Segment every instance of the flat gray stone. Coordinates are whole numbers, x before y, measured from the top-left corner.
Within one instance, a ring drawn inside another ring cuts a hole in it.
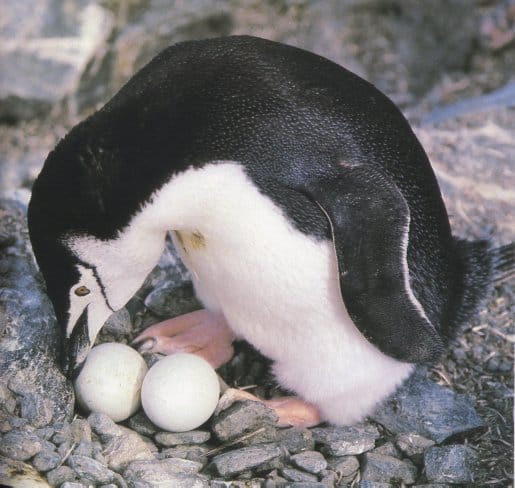
[[[447,388],[438,385],[425,377],[423,372],[418,372],[408,379],[400,389],[377,409],[371,417],[375,421],[381,424],[391,432],[398,434],[403,433],[416,433],[433,440],[439,444],[455,436],[467,434],[484,427],[484,423],[475,410],[469,397],[465,395],[458,394]]]
[[[319,452],[315,451],[305,451],[300,453],[293,455],[290,459],[293,464],[297,467],[306,471],[313,474],[318,474],[327,467],[327,462],[323,455]]]
[[[369,451],[375,447],[375,442],[380,436],[376,427],[369,424],[358,424],[358,425],[346,427],[339,427],[331,426],[311,429],[315,442],[321,444],[327,453],[334,456],[357,455]]]
[[[132,324],[130,315],[127,309],[125,307],[118,310],[111,315],[104,324],[101,330],[102,338],[109,337],[110,342],[118,341],[126,337],[128,337],[132,330]]]
[[[253,444],[261,442],[266,442],[275,441],[277,437],[276,425],[277,419],[275,412],[259,402],[249,401],[242,401],[235,403],[226,409],[220,412],[212,421],[212,430],[219,440],[223,442],[231,441],[237,438],[254,432],[256,434],[248,438],[248,442]]]
[[[20,399],[20,412],[22,417],[28,420],[30,424],[37,428],[39,428],[47,425],[51,422],[53,415],[53,404],[49,399],[37,393],[27,393]]]
[[[395,486],[389,483],[366,480],[361,480],[358,484],[358,488],[392,488]]]
[[[279,471],[281,475],[288,480],[294,482],[318,482],[318,478],[314,475],[298,469],[290,468],[283,468]]]
[[[145,306],[152,312],[163,319],[173,317],[200,309],[201,307],[198,301],[195,297],[191,285],[177,286],[177,282],[167,282],[152,291],[145,299]]]
[[[42,442],[37,435],[30,432],[19,430],[13,430],[4,435],[0,443],[0,454],[12,459],[20,461],[24,461],[29,459],[42,450]]]
[[[394,442],[387,442],[382,445],[372,450],[371,452],[378,454],[386,455],[398,458],[402,458],[401,454],[397,448],[393,443]]]
[[[180,445],[178,446],[171,447],[162,450],[159,455],[166,459],[168,457],[185,459],[201,463],[204,467],[207,462],[207,458],[206,453],[210,451],[210,448],[203,445]]]
[[[92,443],[86,440],[81,440],[76,446],[73,451],[74,456],[75,455],[79,455],[88,457],[92,457]]]
[[[54,434],[51,439],[53,443],[58,445],[64,442],[71,440],[71,430],[69,422],[58,422],[53,425]]]
[[[70,425],[70,431],[71,437],[73,442],[77,443],[83,441],[91,442],[92,439],[91,436],[92,431],[89,422],[85,419],[77,418],[72,421]]]
[[[59,464],[61,460],[61,456],[57,452],[49,450],[42,450],[34,457],[31,463],[38,471],[42,472],[46,472],[56,468]]]
[[[336,472],[341,476],[345,478],[351,476],[359,469],[360,465],[358,459],[354,456],[345,456],[341,457],[333,457],[328,459],[328,468]]]
[[[122,432],[120,427],[107,415],[103,413],[98,412],[94,412],[89,415],[87,420],[91,428],[96,434],[100,436],[103,441],[108,440],[112,437],[121,435]]]
[[[307,450],[314,450],[315,444],[312,433],[309,429],[290,427],[292,428],[280,429],[277,430],[277,442],[284,446],[290,454],[295,454]]]
[[[283,452],[280,446],[275,443],[266,443],[242,448],[234,450],[215,456],[212,460],[213,465],[221,476],[229,477],[245,471],[253,469],[259,466],[282,458]]]
[[[60,487],[64,483],[68,481],[73,481],[77,479],[76,474],[74,470],[67,466],[60,466],[46,473],[47,479],[49,483],[52,487]]]
[[[435,442],[418,434],[412,433],[405,433],[397,435],[395,442],[398,448],[408,457],[418,464],[422,461],[422,456],[425,450],[433,446]]]
[[[363,460],[364,464],[362,472],[362,479],[367,481],[380,482],[413,484],[417,476],[417,469],[410,460],[400,460],[391,456],[374,453],[365,453]]]
[[[476,453],[468,447],[463,445],[450,445],[441,447],[431,447],[425,451],[424,456],[425,473],[428,480],[432,482],[457,484],[474,482],[474,475],[475,467],[478,461]]]
[[[210,439],[211,435],[209,431],[195,430],[175,433],[171,432],[158,432],[154,437],[155,441],[159,444],[166,447],[174,446],[184,444],[201,444],[208,441]]]
[[[133,416],[128,420],[128,427],[142,435],[148,436],[152,436],[159,430],[148,418],[142,410]]]
[[[156,458],[145,441],[136,433],[126,428],[119,426],[119,430],[122,435],[112,436],[106,443],[102,453],[110,469],[121,474],[133,461],[150,461]]]
[[[130,464],[124,472],[124,478],[130,487],[149,487],[156,486],[184,488],[203,488],[209,486],[207,480],[197,474],[202,466],[201,464],[181,459],[171,459],[148,461],[135,461]]]
[[[115,478],[115,473],[99,462],[86,456],[76,455],[70,455],[67,460],[68,466],[73,469],[79,478],[84,478],[96,484],[103,484],[111,482]]]

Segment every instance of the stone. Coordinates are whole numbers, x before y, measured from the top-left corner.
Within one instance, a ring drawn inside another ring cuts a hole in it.
[[[86,440],[81,440],[76,446],[73,451],[74,456],[75,455],[79,455],[88,457],[92,457],[92,443]]]
[[[290,481],[295,482],[318,482],[318,478],[314,475],[297,469],[291,468],[282,468],[280,471],[283,477]]]
[[[250,469],[256,468],[263,464],[282,459],[283,452],[280,446],[275,443],[265,443],[237,449],[217,455],[211,460],[219,475],[225,477],[229,477]]]
[[[416,433],[433,440],[439,444],[455,436],[468,434],[484,427],[484,423],[475,410],[470,400],[466,395],[458,394],[447,388],[438,385],[425,377],[423,372],[418,372],[413,375],[386,401],[371,415],[372,419],[382,425],[391,432],[396,434],[405,433]]]
[[[380,437],[378,430],[375,426],[368,424],[357,424],[357,425],[346,427],[338,427],[332,426],[315,428],[311,429],[315,442],[321,444],[326,452],[330,455],[334,456],[355,455],[361,454],[374,448],[376,439]]]
[[[57,452],[50,450],[42,450],[34,457],[32,461],[32,465],[40,472],[46,472],[56,468],[59,464],[61,460],[61,456]]]
[[[12,430],[4,435],[0,444],[0,454],[12,459],[20,461],[24,461],[29,459],[41,451],[42,447],[41,441],[37,435],[32,433],[21,430]]]
[[[154,290],[147,296],[144,303],[149,310],[160,318],[168,318],[191,312],[201,308],[193,293],[192,285],[177,286],[176,282],[168,282]]]
[[[0,418],[0,432],[6,433],[14,429],[19,429],[27,425],[27,420],[13,415],[9,415],[3,418]]]
[[[89,423],[86,419],[76,418],[78,419],[74,419],[70,425],[70,431],[71,437],[73,442],[77,443],[83,441],[91,442],[91,427]]]
[[[469,447],[462,445],[450,445],[441,447],[431,447],[424,452],[424,459],[425,473],[428,480],[432,482],[457,484],[474,482],[474,472],[476,464],[478,460],[476,453]]]
[[[363,460],[362,479],[367,481],[382,482],[414,484],[417,474],[417,469],[410,460],[400,460],[391,456],[374,453],[365,453]]]
[[[204,466],[207,462],[207,458],[206,454],[211,449],[203,445],[180,445],[173,447],[163,449],[159,455],[165,458],[169,457],[186,459],[200,463]]]
[[[50,440],[56,431],[52,428],[54,427],[46,426],[48,427],[43,427],[35,430],[34,433],[43,440]]]
[[[211,435],[209,431],[193,430],[191,431],[173,433],[175,432],[158,432],[154,437],[155,441],[159,444],[166,447],[174,446],[184,444],[201,444],[208,441],[210,439]]]
[[[290,459],[293,464],[297,467],[306,471],[313,474],[318,474],[327,467],[327,462],[323,455],[316,451],[306,451],[293,455]]]
[[[128,427],[133,430],[142,435],[148,436],[152,436],[157,432],[157,428],[148,418],[142,410],[129,419],[127,423]]]
[[[321,484],[327,487],[335,487],[337,484],[339,480],[339,476],[338,475],[335,471],[329,470],[324,470],[319,474],[320,482]]]
[[[435,444],[432,440],[426,438],[418,434],[412,433],[405,433],[397,435],[395,442],[398,448],[407,456],[417,464],[421,464],[424,451]]]
[[[149,461],[135,461],[129,464],[123,475],[125,479],[130,487],[139,487],[166,486],[181,488],[207,488],[209,485],[206,479],[196,474],[201,469],[202,465],[194,462],[181,459],[173,459],[168,459]]]
[[[132,324],[130,315],[127,309],[124,307],[113,313],[106,321],[101,330],[102,338],[106,338],[105,342],[117,342],[129,336],[132,330]]]
[[[357,484],[358,488],[392,488],[395,486],[389,483],[366,480],[362,480]]]
[[[107,415],[103,413],[97,412],[92,412],[88,417],[88,422],[92,430],[103,440],[108,440],[112,437],[121,435],[122,431],[120,427]]]
[[[114,473],[104,465],[97,461],[88,457],[79,455],[70,455],[67,460],[68,466],[73,469],[79,478],[84,478],[94,483],[99,484],[108,483],[112,481],[114,477]]]
[[[49,112],[55,104],[74,92],[78,86],[84,70],[99,48],[107,39],[114,25],[114,17],[109,11],[92,1],[64,2],[57,0],[42,0],[37,6],[21,3],[15,5],[8,2],[2,5],[3,22],[0,28],[0,70],[3,74],[0,83],[0,121],[14,122],[20,119],[28,119]]]
[[[64,483],[68,481],[73,481],[77,479],[76,475],[73,469],[67,466],[60,466],[46,473],[47,479],[49,483],[52,487],[60,487]]]
[[[12,393],[9,389],[6,384],[0,382],[0,404],[4,411],[10,414],[14,414],[17,404],[16,399]]]
[[[5,252],[0,253],[0,261],[4,270],[0,275],[0,306],[2,321],[2,339],[0,343],[0,384],[7,384],[8,388],[19,397],[20,408],[27,414],[36,427],[71,418],[73,411],[73,393],[71,385],[65,378],[60,369],[57,355],[61,348],[61,332],[57,324],[53,307],[46,294],[31,251],[26,224],[26,207],[17,202],[0,199],[0,230],[15,237],[15,243]]]
[[[213,418],[211,429],[220,441],[225,442],[254,433],[256,434],[249,436],[247,443],[254,443],[275,441],[277,437],[277,431],[275,426],[277,421],[277,416],[274,411],[259,402],[249,401],[240,401],[221,411],[218,415]]]
[[[360,465],[358,459],[354,456],[345,456],[341,457],[333,457],[328,459],[328,468],[336,472],[341,476],[345,478],[351,476],[359,469]]]
[[[30,424],[37,428],[39,428],[47,425],[51,422],[53,414],[51,401],[36,393],[28,393],[21,398],[20,403],[20,412],[22,417],[28,420]]]
[[[154,455],[150,450],[146,442],[136,433],[126,428],[119,426],[119,430],[122,434],[121,435],[113,436],[106,442],[103,452],[105,458],[110,469],[119,473],[122,473],[128,465],[134,461],[150,461],[155,459]]]
[[[391,442],[387,442],[382,445],[373,449],[374,453],[386,455],[398,458],[402,457],[399,451],[395,445]]]
[[[309,429],[293,427],[289,428],[277,430],[277,442],[286,448],[290,454],[295,454],[305,450],[314,450],[315,444],[312,433]]]
[[[71,432],[70,423],[66,422],[59,422],[53,425],[54,433],[51,439],[53,443],[58,445],[64,442],[71,440]]]

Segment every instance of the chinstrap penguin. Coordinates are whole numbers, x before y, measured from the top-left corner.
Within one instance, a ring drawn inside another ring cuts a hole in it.
[[[63,333],[63,366],[69,377],[77,373],[105,320],[134,295],[163,252],[166,233],[170,230],[205,310],[149,328],[139,339],[145,347],[169,353],[184,349],[205,356],[215,367],[230,359],[232,338],[244,338],[271,360],[278,383],[298,396],[284,405],[308,411],[280,418],[285,424],[312,425],[323,419],[341,425],[358,422],[410,375],[416,364],[436,361],[448,341],[477,308],[496,277],[514,274],[515,244],[493,250],[487,241],[467,242],[453,237],[440,191],[426,154],[398,108],[372,85],[327,59],[300,49],[252,37],[238,36],[177,44],[165,50],[138,72],[103,108],[72,129],[48,157],[33,189],[28,218],[32,245]],[[282,399],[270,406],[281,408]]]

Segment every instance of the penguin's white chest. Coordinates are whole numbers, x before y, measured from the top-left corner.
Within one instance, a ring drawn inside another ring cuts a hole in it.
[[[176,190],[175,198],[185,194],[181,216],[177,216],[184,226],[176,226],[175,243],[185,264],[191,272],[198,297],[208,309],[221,311],[236,335],[246,340],[275,362],[274,369],[280,384],[321,407],[326,418],[337,423],[350,423],[360,419],[378,400],[391,392],[412,371],[412,366],[387,357],[365,339],[350,319],[340,294],[335,253],[331,241],[320,241],[297,230],[274,203],[257,189],[238,164],[216,164],[181,175],[171,184]]]

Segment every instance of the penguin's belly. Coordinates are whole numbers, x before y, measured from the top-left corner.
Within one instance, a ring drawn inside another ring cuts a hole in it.
[[[390,393],[412,370],[413,366],[388,357],[367,341],[350,319],[340,294],[335,253],[331,241],[316,239],[297,230],[285,215],[268,197],[264,197],[242,171],[228,171],[238,182],[225,177],[223,196],[216,195],[216,190],[206,195],[205,207],[206,211],[205,222],[198,220],[196,228],[181,230],[175,233],[175,242],[185,264],[190,270],[197,295],[208,309],[222,311],[229,325],[237,336],[245,339],[274,362],[274,370],[280,384],[318,406],[327,420],[341,424],[353,423],[368,413],[378,401]],[[214,172],[221,171],[218,165]]]

